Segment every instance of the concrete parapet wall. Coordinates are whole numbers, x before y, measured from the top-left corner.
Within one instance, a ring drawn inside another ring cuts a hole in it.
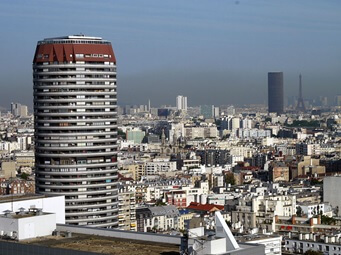
[[[129,239],[137,241],[146,241],[156,243],[160,243],[174,245],[181,245],[181,236],[175,236],[160,234],[148,233],[128,231],[109,229],[88,227],[72,226],[60,224],[57,224],[57,231],[68,231],[74,233],[92,235],[103,236],[117,238],[125,239]]]

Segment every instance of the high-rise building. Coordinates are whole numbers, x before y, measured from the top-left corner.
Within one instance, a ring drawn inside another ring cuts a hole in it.
[[[200,108],[200,113],[205,119],[209,119],[214,117],[214,105],[201,105]]]
[[[65,209],[66,223],[74,225],[89,225],[95,227],[118,227],[117,150],[117,110],[116,87],[116,59],[110,42],[98,37],[89,37],[81,35],[45,39],[38,42],[33,61],[35,138],[36,174],[36,191],[40,194],[65,195]]]
[[[176,98],[176,104],[177,110],[182,110],[187,111],[187,98],[186,96],[178,95]]]
[[[13,116],[18,117],[27,117],[28,113],[28,110],[26,105],[22,105],[18,103],[11,103],[11,112]]]
[[[335,106],[341,106],[341,95],[336,95],[335,100]]]
[[[284,101],[283,80],[283,72],[269,72],[268,75],[268,112],[271,113],[276,113],[279,115],[283,113],[284,113]]]

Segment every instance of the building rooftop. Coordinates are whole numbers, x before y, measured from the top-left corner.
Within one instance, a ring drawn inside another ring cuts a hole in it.
[[[256,234],[252,234],[254,235],[250,235],[236,236],[235,237],[237,241],[243,243],[253,241],[258,241],[266,239],[277,238],[282,237],[278,235],[272,235]]]
[[[64,39],[77,39],[94,40],[102,40],[102,38],[100,37],[96,37],[86,36],[82,34],[78,34],[80,35],[74,35],[64,36],[58,37],[46,38],[43,40],[47,40]]]
[[[195,202],[191,202],[189,206],[186,209],[201,211],[205,211],[207,212],[223,210],[224,208],[224,206],[213,204],[202,204]]]
[[[110,237],[99,236],[91,235],[77,234],[73,234],[72,238],[65,238],[60,236],[56,236],[36,239],[25,242],[26,243],[33,244],[41,246],[46,246],[52,248],[62,248],[66,249],[82,251],[91,252],[98,254],[110,254],[114,255],[118,254],[143,255],[158,255],[160,254],[175,255],[179,254],[179,246],[174,245],[162,244],[150,242],[146,242],[131,240],[121,239]]]
[[[44,195],[34,194],[25,194],[23,195],[6,195],[0,196],[0,203],[5,203],[10,202],[21,201],[25,200],[36,199],[48,197],[49,196]]]
[[[82,35],[71,35],[69,36],[63,36],[59,37],[45,38],[44,40],[38,41],[38,45],[47,44],[94,44],[112,44],[108,41],[104,40],[100,37],[94,37]]]

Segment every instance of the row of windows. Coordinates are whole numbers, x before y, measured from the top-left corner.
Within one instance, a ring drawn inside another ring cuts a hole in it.
[[[98,61],[67,61],[61,62],[56,61],[52,62],[39,62],[35,63],[36,66],[40,66],[57,65],[63,64],[66,65],[70,64],[85,65],[109,65],[113,66],[117,63],[113,62],[109,62],[103,61],[102,62]]]
[[[46,110],[35,110],[35,113],[75,113],[79,112],[81,116],[81,112],[92,113],[100,113],[107,112],[116,113],[116,109],[114,108],[101,108],[97,109],[92,108],[88,109],[64,109]]]
[[[77,147],[94,146],[99,146],[112,145],[116,145],[116,142],[106,142],[98,143],[88,142],[86,143],[83,142],[79,143],[55,143],[49,144],[51,143],[47,143],[41,144],[43,143],[36,143],[36,146],[51,147]]]
[[[87,134],[86,135],[90,133],[96,135],[103,135],[107,134],[107,132],[113,133],[117,132],[117,129],[115,128],[102,128],[98,129],[82,129],[76,130],[78,129],[72,130],[44,130],[39,132],[39,134],[45,133],[43,134],[47,135],[56,136],[60,134],[69,134],[76,135],[78,134],[83,135]],[[49,138],[45,138],[48,140],[49,140]],[[59,138],[62,139],[64,138]]]
[[[48,40],[40,41],[39,40],[38,45],[49,44],[100,44],[111,45],[111,43],[107,41],[99,40],[82,40],[68,39],[64,39],[62,40]]]
[[[115,86],[117,82],[113,81],[75,81],[67,81],[59,82],[55,81],[47,82],[48,81],[40,82],[34,81],[34,87],[45,86],[65,85],[72,85],[70,86],[77,85],[106,85]]]
[[[111,55],[107,54],[83,54],[79,53],[81,54],[75,54],[75,57],[78,58],[111,58]],[[71,55],[70,53],[70,57],[73,57],[72,53]]]
[[[314,247],[319,248],[317,249],[321,251],[323,250],[323,246],[319,244],[310,243],[306,243],[305,246],[309,248],[316,248]],[[292,243],[293,247],[298,247],[302,248],[304,247],[304,243],[300,242],[301,243],[294,242]],[[331,251],[332,250],[336,251],[337,250],[341,251],[341,246],[331,246],[332,247]],[[330,246],[328,245],[325,245],[324,248],[327,252],[328,251],[330,250]],[[289,245],[289,241],[286,241],[286,245]]]
[[[84,140],[101,139],[112,138],[116,138],[116,136],[112,135],[108,135],[102,136],[97,134],[96,136],[86,136],[82,135],[76,136],[65,136],[67,137],[61,136],[48,136],[50,137],[44,136],[38,136],[38,141],[39,139],[46,140]]]
[[[55,103],[51,102],[47,103],[36,103],[33,105],[38,106],[84,106],[101,105],[116,105],[116,102],[110,102],[102,100],[101,101],[89,102],[74,102],[70,103],[66,102],[67,103],[59,102]]]
[[[79,68],[73,67],[75,68],[45,68],[47,67],[39,68],[35,68],[33,69],[35,73],[46,72],[74,72],[78,71],[93,72],[114,72],[116,71],[116,67],[106,68],[100,66],[96,68],[84,68],[86,67]]]
[[[90,74],[84,75],[86,74],[65,75],[57,74],[59,75],[49,75],[43,74],[45,75],[33,75],[33,78],[36,79],[63,79],[68,78],[66,79],[79,78],[85,78],[89,79],[94,78],[105,78],[112,79],[116,78],[116,75],[102,74]]]
[[[75,54],[75,57],[78,58],[111,58],[111,55],[107,54],[84,54],[79,53]],[[49,54],[38,54],[37,57],[37,59],[47,59],[49,58]],[[73,56],[73,54],[68,55],[72,58]],[[55,58],[55,55],[54,56]]]
[[[60,162],[61,165],[81,164],[93,163],[112,162],[116,162],[117,160],[117,155],[114,155],[110,157],[96,157],[82,158],[84,157],[76,158],[62,158],[64,159],[56,158],[51,158],[45,159],[47,158],[41,158],[39,162],[41,163],[39,164],[56,164],[56,162]]]

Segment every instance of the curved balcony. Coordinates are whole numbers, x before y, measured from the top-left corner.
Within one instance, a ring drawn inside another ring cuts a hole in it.
[[[35,116],[40,117],[52,117],[57,116],[55,117],[67,116],[65,117],[74,116],[99,116],[108,115],[112,116],[114,111],[103,111],[99,112],[66,112],[48,113],[35,113]]]
[[[74,70],[70,70],[48,71],[36,71],[35,74],[38,75],[42,75],[46,76],[53,75],[90,75],[88,74],[95,75],[115,75],[116,73],[116,71],[101,70],[98,69],[105,69],[103,68],[98,68],[98,67],[91,70],[76,70],[74,67]],[[46,69],[45,67],[44,69]],[[108,69],[107,67],[106,69]]]
[[[115,186],[116,185],[114,182],[104,183],[86,184],[76,184],[70,183],[66,185],[55,184],[51,182],[51,184],[43,184],[37,183],[37,186],[39,186],[39,188],[52,189],[59,189],[66,190],[71,189],[69,190],[88,188],[99,188]],[[90,194],[94,191],[88,191],[88,194]],[[95,191],[97,191],[96,189]]]
[[[66,217],[77,216],[86,216],[95,215],[111,213],[116,211],[116,208],[112,208],[112,209],[101,210],[95,211],[82,211],[80,210],[76,212],[66,212],[65,215]],[[71,208],[67,208],[68,210]]]
[[[78,68],[76,67],[83,68],[116,68],[116,66],[112,61],[113,65],[101,63],[92,64],[90,63],[83,64],[77,63],[72,63],[54,64],[54,63],[47,65],[41,65],[33,64],[33,69],[37,69],[56,68]]]
[[[65,199],[66,204],[70,205],[70,203],[77,203],[81,202],[83,203],[100,201],[104,201],[112,199],[117,199],[117,193],[114,195],[110,195],[98,197],[84,198],[79,198]],[[118,204],[118,202],[113,202],[116,204]]]
[[[39,100],[39,104],[46,103],[50,103],[54,104],[59,103],[75,103],[80,102],[80,99],[83,102],[115,102],[118,100],[115,98],[85,98],[81,99],[77,98],[70,98],[72,99],[66,98],[61,98],[59,99],[37,99]],[[114,92],[116,93],[112,93],[112,95],[116,95],[118,93]]]
[[[117,192],[117,189],[103,189],[105,190],[87,191],[73,191],[61,192],[47,191],[49,192],[43,191],[39,191],[40,194],[60,195],[69,196],[89,195],[96,195],[101,194],[105,195],[107,193]],[[37,187],[40,187],[38,184]],[[114,185],[113,182],[112,185]]]
[[[65,153],[67,154],[59,153],[42,153],[36,152],[35,155],[39,157],[59,158],[66,158],[81,157],[88,158],[86,157],[104,156],[109,156],[116,155],[117,152],[115,151],[116,152],[110,151],[112,152],[103,152],[91,153],[87,152],[81,153]]]
[[[68,139],[50,140],[45,140],[37,139],[35,140],[36,144],[52,144],[69,143],[83,143],[81,142],[90,143],[99,143],[112,142],[116,142],[117,140],[117,138],[105,138],[103,139]]]
[[[113,135],[117,135],[117,131],[104,131],[106,132],[97,133],[97,134],[93,132],[82,132],[64,133],[50,133],[52,132],[46,133],[40,133],[35,135],[38,135],[40,137],[48,137],[55,136],[60,138],[61,137],[66,138],[64,137],[68,137],[91,136],[96,136]],[[68,139],[60,139],[62,140],[70,140]],[[59,139],[56,139],[57,142]],[[47,139],[46,141],[48,141]],[[53,141],[52,139],[51,141]]]
[[[115,92],[105,92],[85,91],[81,90],[83,91],[75,91],[61,92],[34,92],[33,95],[36,96],[61,96],[66,99],[69,99],[66,97],[73,96],[83,95],[86,96],[101,96],[110,95],[108,96],[116,95]],[[37,101],[38,103],[40,99],[36,99]],[[80,100],[79,97],[78,100]],[[54,85],[57,86],[59,85]]]
[[[106,203],[105,200],[103,200],[105,203],[88,204],[82,205],[71,205],[66,203],[66,208],[69,210],[86,209],[90,208],[92,209],[101,208],[109,206],[116,206],[117,204],[117,202]]]
[[[51,104],[53,105],[39,105],[35,106],[35,109],[40,110],[40,109],[45,110],[53,110],[58,109],[56,110],[63,109],[68,109],[72,110],[83,109],[106,109],[104,108],[114,109],[118,107],[115,105],[108,104],[96,105],[59,105],[56,103]],[[78,102],[82,100],[78,99]],[[103,102],[105,101],[107,100],[103,100]]]
[[[47,169],[50,168],[93,168],[100,167],[117,166],[117,162],[103,162],[99,163],[91,163],[83,164],[63,165],[49,165],[36,163],[37,167],[36,171],[39,172],[39,167]],[[84,170],[86,171],[81,171],[67,172],[66,174],[70,175],[72,173],[77,174],[79,173],[84,174],[82,173],[86,174],[89,172],[94,173],[95,171],[93,170]],[[96,170],[96,174],[97,173],[107,173],[107,171],[111,171],[113,170],[108,170],[102,169],[100,170]],[[56,172],[48,171],[48,174],[53,173],[63,174],[65,172]],[[40,172],[44,172],[46,171],[42,171]],[[114,154],[115,155],[118,153]]]
[[[86,177],[86,176],[82,178],[83,177],[73,178],[67,178],[63,179],[57,178],[49,178],[39,177],[39,181],[54,183],[70,183],[88,181],[86,182],[101,181],[110,179],[111,180],[116,179],[117,181],[118,177],[115,175],[110,176],[104,175],[106,176],[98,177]],[[116,173],[114,172],[113,172],[111,173]],[[89,172],[88,173],[89,175]]]
[[[107,220],[115,220],[115,225],[118,224],[117,215],[115,214],[116,215],[106,216],[107,217],[91,218],[70,219],[66,219],[66,223],[69,224],[81,222],[93,222]],[[116,212],[114,209],[112,212]],[[97,226],[93,225],[91,225],[95,227]],[[105,225],[107,225],[106,222]],[[110,224],[109,222],[108,224]]]

